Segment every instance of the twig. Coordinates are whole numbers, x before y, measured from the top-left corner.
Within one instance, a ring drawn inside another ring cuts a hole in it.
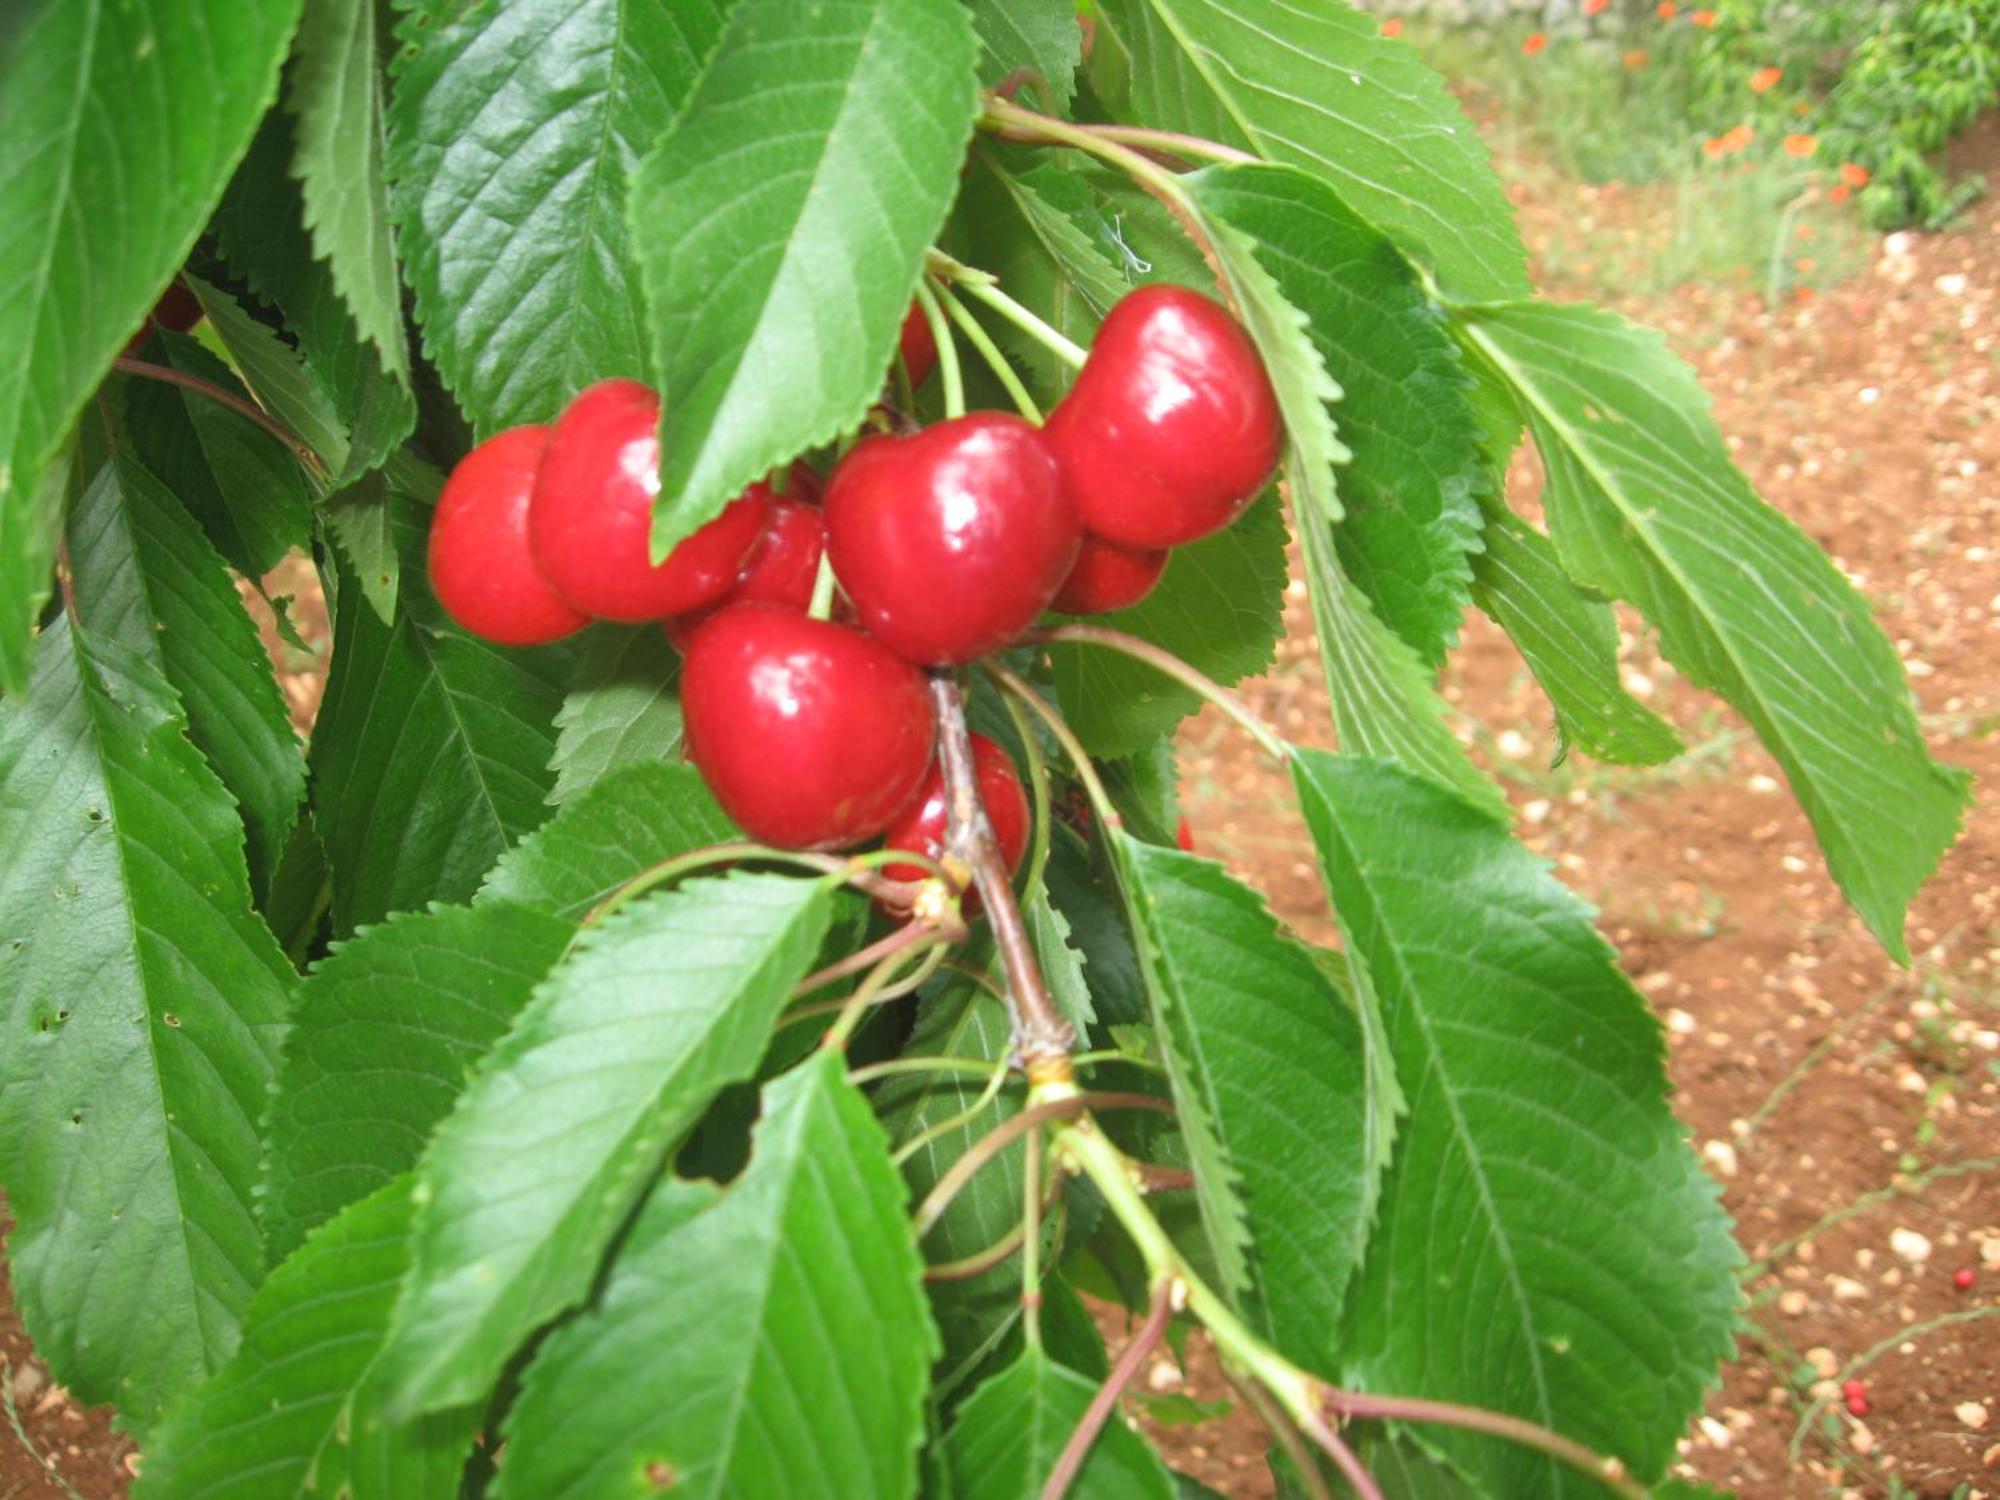
[[[120,355],[113,362],[113,368],[124,374],[178,386],[235,411],[279,440],[304,464],[322,477],[327,477],[325,466],[315,451],[301,438],[255,403],[201,377],[172,368]]]
[[[1297,1426],[1275,1402],[1253,1380],[1241,1378],[1225,1369],[1225,1376],[1231,1385],[1256,1413],[1284,1450],[1306,1489],[1310,1500],[1333,1500],[1323,1474],[1304,1441]]]
[[[1560,1433],[1506,1413],[1449,1402],[1347,1391],[1329,1386],[1321,1389],[1322,1410],[1344,1422],[1353,1418],[1377,1418],[1408,1423],[1427,1422],[1492,1435],[1544,1453],[1588,1475],[1630,1500],[1647,1500],[1649,1490],[1630,1478],[1621,1460],[1599,1454]]]
[[[1354,1490],[1358,1500],[1385,1500],[1383,1493],[1372,1475],[1339,1433],[1315,1413],[1308,1413],[1300,1422],[1301,1431],[1330,1458]]]
[[[940,756],[948,801],[946,858],[970,870],[1002,958],[1008,982],[1008,1003],[1021,1065],[1032,1081],[1073,1077],[1069,1056],[1075,1042],[1075,1029],[1054,1006],[1024,923],[1005,864],[980,800],[961,690],[954,676],[944,671],[931,676],[931,690],[937,710]]]
[[[1053,1119],[1082,1115],[1086,1106],[1082,1095],[1074,1095],[1035,1103],[1015,1114],[970,1146],[935,1184],[911,1220],[915,1237],[920,1240],[930,1232],[957,1194],[990,1162],[1023,1134]]]
[[[1040,1500],[1062,1500],[1075,1479],[1122,1393],[1163,1339],[1175,1308],[1174,1283],[1163,1280],[1154,1285],[1147,1318],[1118,1358],[1062,1450],[1042,1490]]]

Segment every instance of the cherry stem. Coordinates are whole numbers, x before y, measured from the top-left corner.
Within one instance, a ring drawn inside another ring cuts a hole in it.
[[[990,658],[981,663],[982,668],[991,679],[1040,718],[1063,749],[1078,779],[1083,785],[1098,819],[1108,827],[1122,827],[1123,819],[1112,801],[1087,752],[1054,708],[1019,675]]]
[[[949,323],[927,279],[920,276],[915,291],[915,298],[923,312],[937,350],[946,419],[961,417],[965,411],[963,380],[955,341],[952,336]]]
[[[1022,706],[1013,695],[1002,693],[1001,700],[1021,744],[1029,775],[1033,829],[1032,840],[1026,863],[1027,873],[1023,888],[1029,902],[1042,890],[1051,847],[1050,817],[1052,805],[1047,767],[1042,747]]]
[[[986,305],[1018,327],[1072,368],[1081,368],[1089,351],[1067,337],[1031,310],[1001,290],[992,273],[969,266],[934,248],[927,254],[927,264],[932,274]]]
[[[1043,1346],[1039,1317],[1042,1302],[1040,1258],[1041,1244],[1040,1213],[1043,1200],[1043,1136],[1039,1130],[1028,1133],[1025,1144],[1022,1231],[1022,1287],[1020,1298],[1024,1342],[1029,1348],[1038,1350]]]
[[[305,441],[255,403],[201,377],[172,368],[120,355],[113,362],[113,368],[124,374],[177,386],[206,398],[243,416],[277,439],[305,466],[324,479],[327,471],[319,457]]]
[[[926,1264],[922,1278],[928,1282],[967,1280],[985,1273],[1002,1264],[1021,1249],[1027,1229],[1027,1221],[1017,1223],[1000,1239],[984,1249],[955,1261]],[[1054,1209],[1060,1198],[1060,1184],[1051,1184],[1038,1206],[1043,1211]],[[1040,1137],[1030,1134],[1029,1141],[1036,1141]]]
[[[1319,1391],[1322,1408],[1343,1422],[1357,1418],[1372,1418],[1409,1423],[1425,1422],[1493,1435],[1544,1453],[1579,1470],[1631,1500],[1646,1500],[1649,1489],[1631,1480],[1620,1460],[1604,1456],[1557,1432],[1509,1414],[1454,1403],[1399,1396],[1385,1396],[1346,1391],[1328,1386]],[[1301,1420],[1310,1436],[1311,1427]]]
[[[1164,1338],[1174,1310],[1173,1282],[1163,1279],[1153,1284],[1148,1316],[1118,1358],[1059,1455],[1040,1496],[1040,1500],[1063,1500],[1120,1398]]]
[[[994,1068],[992,1060],[974,1058],[918,1055],[898,1057],[852,1069],[847,1076],[849,1082],[858,1085],[886,1077],[910,1074],[952,1073],[985,1078]]]
[[[991,337],[946,285],[940,284],[932,289],[944,310],[981,355],[1005,388],[1023,417],[1038,427],[1044,423],[1044,415],[1015,370]]]
[[[1143,149],[1154,149],[1187,159],[1213,161],[1233,165],[1255,165],[1262,159],[1237,148],[1190,134],[1148,127],[1094,123],[1075,127],[1102,140]]]
[[[1003,1056],[991,1065],[989,1077],[981,1092],[967,1109],[936,1123],[897,1147],[891,1160],[899,1167],[911,1157],[938,1138],[968,1126],[990,1107],[1001,1092],[1011,1071],[1009,1060]]]
[[[1357,1500],[1386,1500],[1380,1486],[1352,1448],[1338,1433],[1315,1414],[1308,1413],[1299,1423],[1300,1430],[1330,1458],[1354,1491]]]
[[[943,671],[931,676],[931,688],[938,719],[938,745],[948,802],[945,857],[970,870],[1004,964],[1016,1051],[1031,1080],[1073,1078],[1069,1057],[1076,1039],[1075,1029],[1054,1005],[1028,934],[1005,863],[980,800],[962,692],[955,676]]]
[[[1178,657],[1160,647],[1135,636],[1106,627],[1083,624],[1068,624],[1028,633],[1021,639],[1034,644],[1072,643],[1093,645],[1116,650],[1143,662],[1168,675],[1229,715],[1281,764],[1290,762],[1291,750],[1277,734],[1234,695]]]
[[[788,863],[829,875],[840,875],[875,893],[874,886],[890,884],[858,864],[834,856],[798,851],[788,851],[745,840],[702,847],[651,866],[623,883],[584,915],[579,925],[584,929],[598,924],[629,902],[682,876],[713,866],[749,860]]]
[[[912,919],[884,937],[856,952],[811,974],[794,987],[793,998],[801,999],[835,980],[868,970],[884,959],[930,940],[950,942],[962,941],[966,934],[962,921],[951,924],[933,924]]]
[[[1233,1387],[1255,1411],[1286,1453],[1311,1500],[1333,1500],[1320,1467],[1305,1444],[1297,1426],[1255,1381],[1225,1370],[1225,1376]]]
[[[946,944],[934,939],[931,946],[918,961],[914,970],[906,974],[916,944],[907,944],[879,960],[852,994],[838,1004],[837,1020],[821,1035],[821,1048],[844,1048],[863,1018],[874,1005],[899,997],[920,984],[941,963]],[[787,1019],[798,1019],[796,1012]]]

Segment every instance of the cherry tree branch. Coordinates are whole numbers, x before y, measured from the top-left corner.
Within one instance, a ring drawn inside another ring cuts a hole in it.
[[[1153,1285],[1148,1317],[1120,1355],[1062,1450],[1041,1493],[1040,1500],[1062,1500],[1087,1458],[1090,1451],[1121,1396],[1148,1357],[1157,1349],[1165,1334],[1175,1306],[1172,1281],[1162,1280]]]
[[[120,355],[113,363],[114,369],[125,374],[181,387],[236,412],[260,427],[285,445],[299,461],[323,477],[326,471],[319,457],[305,441],[255,403],[201,377],[172,368]]]

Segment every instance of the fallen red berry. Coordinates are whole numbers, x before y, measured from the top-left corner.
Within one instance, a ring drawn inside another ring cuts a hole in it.
[[[1129,548],[1086,534],[1071,570],[1050,606],[1057,611],[1074,614],[1108,613],[1129,607],[1146,597],[1162,576],[1169,558],[1169,550]]]
[[[724,810],[754,838],[790,848],[839,848],[881,834],[917,795],[931,762],[935,717],[924,676],[876,642],[847,628],[766,604],[743,604],[716,613],[694,636],[684,660],[681,689],[687,751]]]
[[[766,603],[804,614],[811,605],[824,548],[825,526],[818,504],[818,479],[802,468],[795,471],[784,498],[773,498],[764,530],[753,547],[735,584],[717,603],[699,611],[669,618],[662,625],[669,640],[684,653],[695,629],[722,609],[737,603]]]
[[[983,735],[970,735],[978,792],[1009,874],[1017,872],[1027,847],[1031,820],[1027,798],[1010,758],[1000,746]],[[884,838],[885,848],[911,850],[935,859],[942,857],[949,818],[948,799],[941,766],[934,766],[915,802],[892,824]],[[899,881],[921,881],[928,874],[921,866],[897,863],[883,868],[885,877]]]
[[[906,314],[899,337],[899,352],[913,390],[921,386],[936,366],[938,355],[934,334],[920,304],[913,302]]]
[[[535,424],[506,430],[474,448],[452,471],[438,498],[428,540],[428,569],[433,593],[446,612],[467,631],[501,644],[519,646],[545,645],[586,626],[589,618],[563,601],[540,575],[528,551],[527,525],[530,496],[550,429]]]
[[[1842,1383],[1841,1390],[1842,1397],[1846,1410],[1855,1417],[1863,1417],[1869,1414],[1872,1408],[1868,1395],[1866,1383],[1859,1379],[1850,1379]]]
[[[1183,851],[1191,854],[1195,852],[1195,843],[1191,824],[1184,814],[1177,821],[1175,836],[1177,846]]]
[[[1126,295],[1109,313],[1069,394],[1058,404],[1044,431],[1064,467],[1089,532],[1125,546],[1158,548],[1189,542],[1226,527],[1267,483],[1280,457],[1282,423],[1271,382],[1247,333],[1226,310],[1205,296],[1182,287],[1154,283]]]
[[[731,587],[764,526],[771,495],[766,487],[754,486],[717,517],[680,542],[660,565],[652,564],[649,553],[654,501],[659,489],[658,396],[647,387],[629,380],[606,380],[579,393],[554,426],[530,508],[529,539],[536,562],[557,593],[575,607],[597,617],[636,623],[694,611],[715,602]]]
[[[904,437],[876,436],[860,443],[831,475],[825,502],[829,556],[868,633],[909,661],[933,666],[971,661],[1011,642],[1047,608],[1072,566],[1082,535],[1074,504],[1039,430],[1012,414],[979,411]]]
[[[1954,1272],[1952,1280],[1955,1288],[1960,1291],[1969,1291],[1975,1286],[1977,1278],[1976,1271],[1970,1266],[1961,1268]]]

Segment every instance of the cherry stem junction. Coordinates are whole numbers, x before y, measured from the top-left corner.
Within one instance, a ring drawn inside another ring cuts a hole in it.
[[[1290,762],[1291,750],[1277,734],[1234,695],[1169,651],[1135,636],[1106,627],[1083,624],[1068,624],[1028,633],[1023,639],[1034,644],[1077,643],[1117,650],[1152,667],[1175,680],[1227,714],[1249,733],[1267,753],[1282,764]]]

